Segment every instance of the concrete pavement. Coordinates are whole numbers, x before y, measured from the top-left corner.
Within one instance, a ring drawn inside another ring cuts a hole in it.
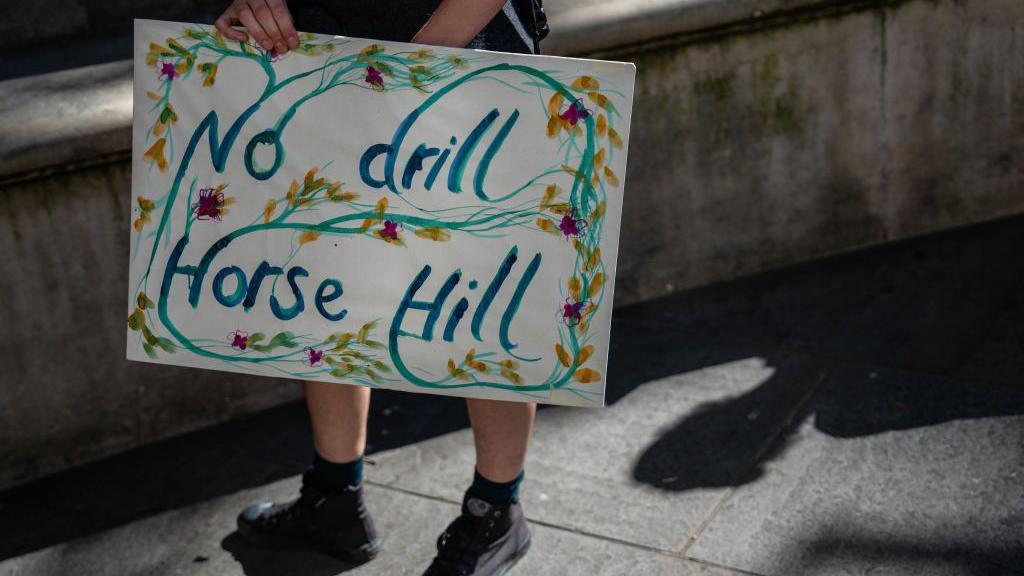
[[[1024,261],[1024,219],[1018,218],[896,244],[616,310],[606,410],[541,409],[522,496],[534,531],[534,549],[512,574],[649,575],[1011,575],[1024,572]],[[0,494],[0,575],[53,574],[249,575],[418,574],[432,556],[434,539],[452,517],[473,468],[473,452],[464,407],[458,400],[383,391],[375,395],[370,428],[369,504],[387,541],[380,558],[355,569],[318,554],[253,550],[234,534],[234,515],[256,498],[289,498],[311,454],[304,409],[293,404],[144,447]]]

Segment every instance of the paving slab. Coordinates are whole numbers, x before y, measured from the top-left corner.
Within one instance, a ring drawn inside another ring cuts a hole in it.
[[[807,408],[786,452],[767,464],[762,478],[738,488],[687,551],[688,557],[767,575],[814,575],[881,574],[934,576],[1024,574],[1024,386],[971,382],[853,363],[838,369]]]
[[[769,359],[747,358],[646,383],[604,409],[540,409],[526,468],[527,474],[522,493],[525,509],[531,518],[587,533],[671,552],[679,549],[728,489],[750,475],[759,458],[798,407],[825,374],[828,364],[797,354],[776,353]],[[377,464],[368,474],[373,481],[457,503],[470,480],[476,458],[470,430],[465,430],[376,455]],[[670,338],[669,333],[646,332],[651,341]]]
[[[300,482],[293,478],[136,521],[118,528],[0,562],[0,576],[77,574],[82,576],[117,574],[121,575],[260,576],[299,574],[306,576],[325,576],[343,573],[358,575],[419,575],[433,556],[435,538],[459,511],[454,504],[371,485],[367,487],[368,504],[386,541],[379,557],[359,567],[314,552],[261,550],[247,545],[235,532],[235,518],[240,508],[259,498],[285,499],[294,495]],[[730,576],[736,573],[648,550],[535,524],[531,552],[509,575],[591,576],[633,574],[676,576]]]

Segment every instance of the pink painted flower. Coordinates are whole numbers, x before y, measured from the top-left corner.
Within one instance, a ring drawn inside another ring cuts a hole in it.
[[[198,202],[193,205],[192,210],[197,216],[197,220],[214,220],[220,222],[225,211],[224,208],[226,204],[225,196],[220,187],[216,188],[201,188]]]
[[[384,80],[381,71],[369,64],[366,68],[365,82],[369,84],[376,89],[384,89]]]
[[[591,115],[593,112],[585,107],[581,98],[577,98],[574,102],[570,103],[567,109],[559,115],[564,120],[568,122],[571,126],[575,126],[579,121],[585,119]]]
[[[584,219],[579,219],[575,218],[575,209],[571,209],[568,213],[564,214],[558,226],[560,230],[565,238],[580,236],[583,230],[587,225],[587,221]]]
[[[399,239],[399,223],[389,220],[385,220],[383,224],[383,228],[379,233],[381,237],[387,240],[396,241]]]
[[[231,342],[232,347],[243,351],[247,349],[248,345],[248,333],[240,330],[236,330],[227,336]]]
[[[566,298],[564,305],[562,307],[561,318],[564,323],[569,326],[574,326],[580,323],[582,316],[590,305],[589,301],[583,301],[573,302],[570,298]]]
[[[323,351],[317,349],[312,347],[305,348],[306,358],[309,363],[311,367],[315,367],[321,364],[324,355]]]
[[[171,81],[179,75],[173,63],[166,61],[162,62],[158,73],[158,77],[166,79],[167,81]]]

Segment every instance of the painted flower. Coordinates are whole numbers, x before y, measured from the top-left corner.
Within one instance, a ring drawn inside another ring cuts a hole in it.
[[[573,208],[567,213],[563,215],[558,227],[564,237],[567,239],[571,237],[579,237],[587,225],[587,221],[584,219],[579,219],[575,218],[575,209]]]
[[[248,333],[240,330],[236,330],[227,336],[231,342],[232,347],[243,351],[247,349],[248,345]]]
[[[383,229],[377,233],[384,239],[390,241],[399,241],[399,236],[400,224],[391,220],[385,220],[383,223]]]
[[[198,220],[214,220],[218,222],[222,221],[222,217],[227,214],[226,206],[231,203],[231,199],[226,198],[223,192],[226,185],[222,184],[215,188],[211,187],[201,189],[198,201],[192,207],[193,214],[196,214]]]
[[[581,98],[577,98],[574,102],[569,105],[566,110],[559,115],[563,121],[568,122],[571,126],[575,126],[579,121],[588,118],[593,112],[585,107]]]
[[[321,365],[323,360],[324,352],[315,348],[311,347],[307,347],[305,350],[306,358],[312,368]]]
[[[562,321],[569,326],[575,326],[579,324],[583,315],[590,306],[590,302],[587,300],[574,301],[570,298],[566,298],[565,303],[563,304],[560,316]]]
[[[384,80],[381,71],[369,64],[366,68],[365,82],[371,85],[375,90],[384,90]]]
[[[158,77],[170,81],[179,76],[179,74],[173,63],[166,61],[162,61],[158,73]]]

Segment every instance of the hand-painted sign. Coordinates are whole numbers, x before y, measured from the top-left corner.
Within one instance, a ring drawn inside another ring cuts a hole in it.
[[[210,27],[141,20],[135,26],[133,165],[133,198],[127,340],[129,359],[203,368],[464,396],[589,406],[602,404],[634,72],[631,64],[489,52],[304,34],[298,49],[284,55],[224,38]]]

